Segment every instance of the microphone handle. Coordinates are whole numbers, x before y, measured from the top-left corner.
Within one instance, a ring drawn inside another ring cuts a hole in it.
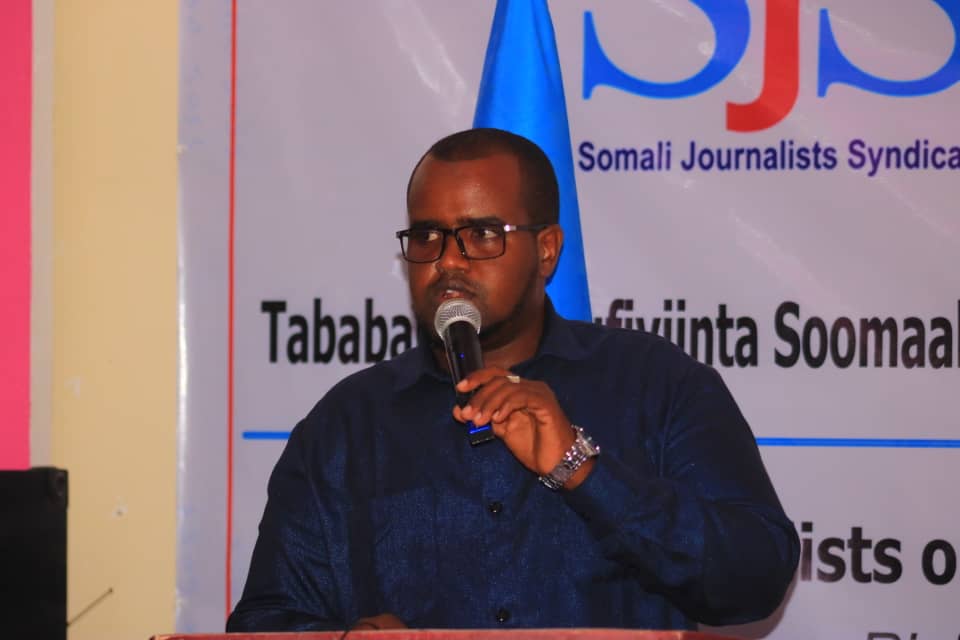
[[[466,321],[452,322],[445,330],[443,338],[450,372],[455,385],[471,373],[483,367],[483,361],[478,334],[475,328]],[[468,421],[468,436],[472,446],[495,439],[490,425],[478,426]],[[473,392],[464,393],[456,392],[457,406],[464,407],[472,396]]]

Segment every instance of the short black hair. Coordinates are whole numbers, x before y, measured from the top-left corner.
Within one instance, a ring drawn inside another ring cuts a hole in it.
[[[445,137],[433,144],[417,163],[410,176],[407,187],[407,199],[409,203],[410,189],[414,176],[425,158],[429,156],[442,161],[451,162],[483,158],[498,153],[504,153],[514,157],[518,160],[521,176],[521,196],[531,224],[555,224],[559,222],[559,190],[555,172],[550,160],[540,147],[525,137],[504,130],[493,128],[475,128],[458,132]]]

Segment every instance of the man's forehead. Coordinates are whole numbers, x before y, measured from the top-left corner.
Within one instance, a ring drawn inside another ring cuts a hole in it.
[[[495,152],[475,157],[456,159],[442,159],[428,154],[417,168],[412,180],[412,187],[422,187],[440,180],[447,182],[455,182],[459,180],[475,181],[479,179],[485,179],[500,186],[506,187],[519,181],[520,173],[520,164],[516,156],[503,152]]]
[[[407,200],[408,218],[412,226],[439,226],[448,228],[485,222],[518,224],[527,222],[527,218],[518,162],[515,156],[503,153],[495,153],[474,159],[448,160],[427,156],[419,166],[411,183]]]
[[[425,212],[418,215],[411,211],[410,216],[411,228],[424,228],[445,227],[449,225],[457,227],[479,225],[500,225],[507,224],[505,218],[498,214],[494,213],[486,213],[464,214],[456,215],[452,217],[435,215]]]

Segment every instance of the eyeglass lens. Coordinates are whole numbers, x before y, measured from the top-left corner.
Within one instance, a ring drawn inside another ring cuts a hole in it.
[[[407,235],[401,237],[403,253],[409,260],[426,262],[438,259],[444,250],[447,234],[453,234],[458,241],[458,249],[462,249],[467,258],[476,259],[486,259],[498,257],[504,253],[505,245],[505,233],[501,227],[477,225],[452,230],[432,229],[411,229]]]

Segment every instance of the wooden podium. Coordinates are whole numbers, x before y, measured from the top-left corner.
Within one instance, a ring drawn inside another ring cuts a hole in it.
[[[459,630],[398,629],[394,630],[354,630],[346,634],[342,631],[275,633],[199,634],[174,634],[154,636],[153,640],[338,640],[352,638],[359,640],[736,640],[727,636],[689,631],[655,631],[612,629],[569,629]]]

